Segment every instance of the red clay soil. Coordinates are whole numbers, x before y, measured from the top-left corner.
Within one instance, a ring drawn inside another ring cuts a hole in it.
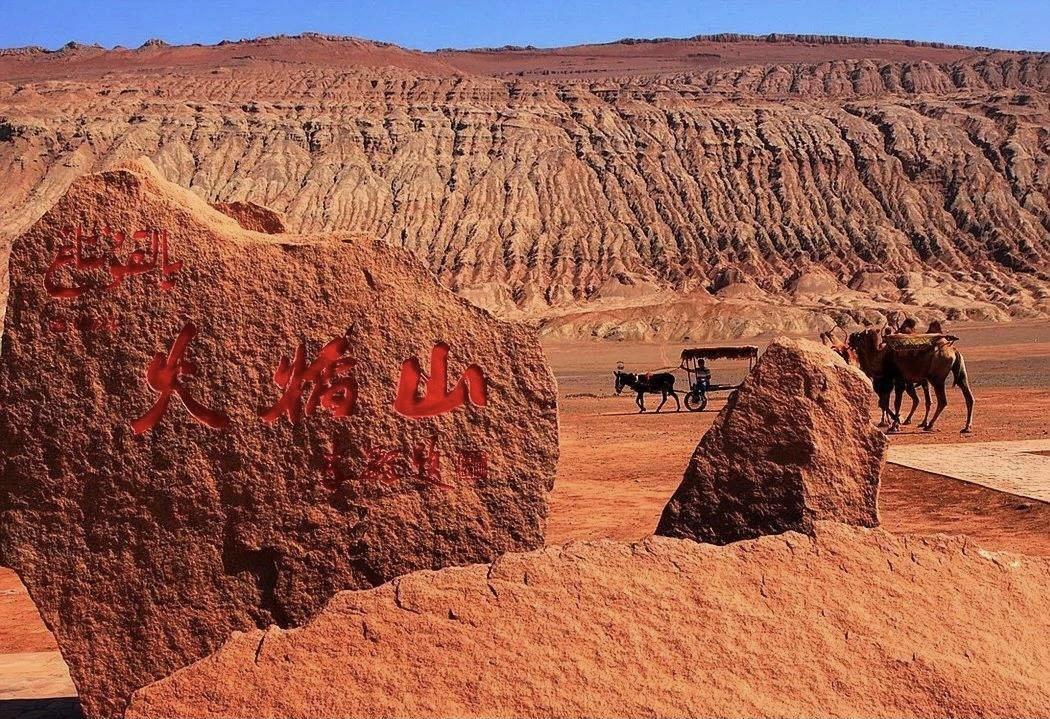
[[[679,484],[696,443],[713,419],[715,413],[638,415],[631,411],[631,399],[580,397],[561,401],[561,457],[551,503],[546,539],[549,545],[575,539],[615,538],[635,541],[653,532],[666,503]],[[887,464],[878,501],[882,525],[894,532],[967,534],[987,548],[1050,556],[1050,505],[952,479]],[[894,436],[890,443],[980,441],[1046,438],[1050,413],[1050,391],[1022,388],[978,389],[979,423],[975,434],[964,438],[954,429],[963,421],[959,396],[943,417],[944,431],[931,435],[920,433]]]
[[[635,541],[653,532],[667,500],[678,486],[695,446],[724,403],[724,393],[704,413],[636,414],[632,397],[612,397],[612,370],[620,360],[630,369],[643,371],[677,365],[681,345],[630,343],[548,344],[547,350],[560,385],[561,453],[546,535],[548,545],[575,539],[614,538]],[[959,435],[965,413],[960,393],[949,390],[949,405],[940,421],[940,431],[932,434],[909,428],[891,438],[891,444],[1000,441],[1050,438],[1050,323],[1040,322],[953,328],[961,339],[977,401],[974,434]],[[923,533],[940,532],[967,534],[987,548],[1050,556],[1050,505],[951,479],[887,464],[879,498],[882,526],[896,532]],[[714,366],[715,382],[739,381],[747,364],[721,363]]]
[[[12,570],[0,567],[0,654],[7,654],[54,651],[58,649],[54,638],[44,625],[37,610],[17,576]]]

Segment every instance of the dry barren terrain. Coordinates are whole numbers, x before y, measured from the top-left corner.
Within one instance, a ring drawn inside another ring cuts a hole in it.
[[[77,177],[147,155],[165,176],[212,203],[250,201],[275,209],[291,232],[347,230],[410,249],[447,286],[501,316],[539,323],[558,382],[561,457],[547,525],[547,545],[594,539],[638,540],[649,535],[721,399],[705,413],[636,414],[630,397],[612,395],[612,373],[618,361],[639,372],[677,366],[681,347],[747,337],[762,346],[775,331],[810,335],[839,323],[874,321],[905,311],[921,320],[947,319],[960,340],[978,399],[975,434],[961,437],[962,401],[956,391],[935,435],[906,430],[891,445],[1050,439],[1050,55],[855,38],[734,35],[547,49],[511,48],[421,53],[381,43],[309,34],[181,48],[154,41],[133,49],[72,45],[54,52],[31,48],[0,51],[0,259],[6,264],[9,243],[51,207]],[[1050,557],[1050,504],[918,469],[887,465],[879,498],[883,527],[894,534],[963,533],[987,549]],[[9,715],[70,716],[76,703],[38,700],[74,692],[54,644],[16,576],[0,568],[0,719]],[[738,380],[743,367],[715,365],[715,382]]]

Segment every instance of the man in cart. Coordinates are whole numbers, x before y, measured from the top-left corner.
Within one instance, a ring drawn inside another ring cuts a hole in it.
[[[695,368],[687,368],[685,360],[681,361],[680,368],[688,370],[691,369],[695,372],[696,381],[698,388],[705,392],[709,389],[711,381],[711,372],[706,366],[706,360],[702,358],[697,360]]]

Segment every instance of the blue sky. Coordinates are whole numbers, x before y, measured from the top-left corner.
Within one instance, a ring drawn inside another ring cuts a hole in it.
[[[533,2],[454,0],[389,2],[316,0],[109,0],[0,0],[0,48],[35,44],[54,49],[70,41],[134,47],[155,36],[177,45],[308,31],[360,36],[417,48],[500,46],[506,44],[549,46],[609,41],[623,37],[676,37],[723,32],[765,33],[772,32],[835,34],[904,38],[1017,49],[1050,50],[1050,0],[1032,1],[941,0],[904,2],[809,0],[663,0],[654,2],[610,0],[544,0]]]

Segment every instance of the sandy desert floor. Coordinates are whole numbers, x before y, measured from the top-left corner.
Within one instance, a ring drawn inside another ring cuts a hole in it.
[[[702,413],[675,412],[649,413],[637,415],[632,397],[614,395],[612,372],[619,360],[630,370],[647,371],[676,366],[682,345],[596,343],[547,347],[559,381],[561,429],[561,455],[547,532],[548,543],[604,537],[636,539],[651,533],[669,496],[678,485],[695,445],[724,403],[724,393]],[[926,433],[910,428],[891,438],[891,445],[1050,439],[1050,322],[971,327],[952,331],[958,334],[976,396],[975,432],[959,435],[965,413],[961,393],[950,388],[949,405],[938,422],[938,432]],[[880,498],[881,522],[891,531],[902,532],[967,534],[991,549],[1050,555],[1050,504],[939,475],[889,464],[884,474]],[[747,363],[720,362],[711,364],[714,383],[739,381]],[[1041,481],[1050,486],[1050,462]],[[650,396],[646,407],[655,409],[656,404]]]
[[[681,345],[612,343],[548,344],[548,356],[558,377],[561,424],[561,455],[547,532],[548,543],[599,538],[636,539],[651,533],[669,496],[677,486],[694,447],[724,402],[724,395],[702,413],[672,412],[636,414],[632,397],[613,395],[612,371],[620,360],[631,370],[648,371],[677,365]],[[978,402],[974,434],[959,435],[964,409],[960,393],[952,389],[937,434],[922,433],[910,428],[891,439],[891,447],[904,445],[997,442],[1020,440],[1050,440],[1050,322],[1034,322],[994,326],[969,326],[957,330]],[[1050,503],[941,475],[889,464],[883,476],[879,507],[884,527],[895,532],[967,534],[986,548],[1050,556]],[[68,696],[74,692],[52,640],[13,572],[0,568],[0,719],[10,716],[75,716],[76,703],[40,699]],[[746,367],[743,363],[721,362],[712,364],[715,382],[738,381]],[[1047,464],[1026,481],[1044,491],[1050,490],[1050,456],[1036,452]]]

